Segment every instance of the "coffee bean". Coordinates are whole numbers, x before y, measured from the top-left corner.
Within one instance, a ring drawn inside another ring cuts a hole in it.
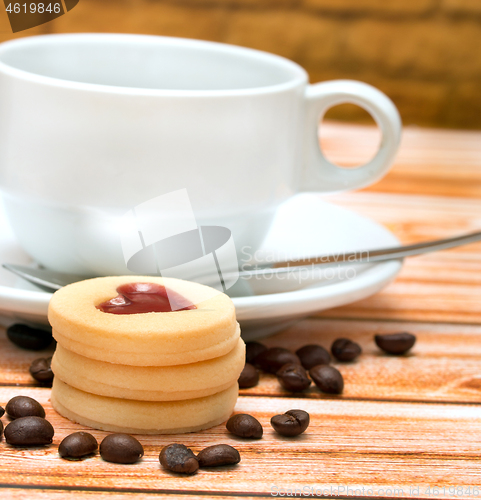
[[[375,341],[378,347],[390,354],[397,355],[403,354],[413,347],[417,338],[412,334],[406,332],[397,333],[380,335],[375,335]]]
[[[306,370],[300,365],[293,363],[287,363],[281,367],[281,369],[277,371],[276,375],[281,386],[288,391],[293,392],[300,392],[306,389],[311,385],[311,381],[308,377]]]
[[[239,463],[241,459],[239,452],[231,446],[226,444],[218,444],[205,448],[196,456],[200,467],[213,467],[218,466],[231,465]]]
[[[3,433],[4,426],[2,421],[0,421],[0,439]]]
[[[54,434],[54,430],[51,424],[43,418],[36,416],[27,416],[18,418],[8,424],[5,428],[5,439],[8,444],[19,446],[33,446],[51,444]]]
[[[275,416],[271,418],[271,425],[278,434],[289,437],[295,436],[299,435],[305,431],[309,425],[310,419],[309,414],[303,410],[296,409],[287,411],[285,414]]]
[[[335,340],[331,347],[331,352],[336,359],[340,361],[352,361],[361,354],[362,349],[361,349],[360,345],[346,338],[340,338]]]
[[[6,412],[9,417],[13,419],[30,416],[35,416],[43,418],[45,417],[45,411],[41,404],[34,399],[27,396],[17,396],[11,399],[10,399],[6,406]]]
[[[246,342],[246,362],[250,364],[254,364],[254,361],[257,356],[258,355],[262,352],[266,351],[268,349],[265,345],[258,342],[253,341],[251,342]]]
[[[0,406],[0,417],[1,417],[5,414],[5,410],[4,408]]]
[[[238,382],[240,388],[248,388],[253,387],[257,385],[259,381],[259,374],[257,370],[252,364],[246,363],[244,368],[239,377]]]
[[[284,364],[291,363],[300,364],[300,361],[297,355],[287,349],[279,347],[273,347],[275,348],[270,348],[256,356],[255,361],[255,365],[260,367],[263,371],[275,374]]]
[[[330,355],[326,349],[319,345],[305,345],[296,351],[296,354],[299,358],[303,367],[307,370],[317,365],[322,364],[329,364],[331,360]]]
[[[29,350],[33,350],[35,351],[44,349],[52,343],[53,338],[51,332],[42,329],[32,328],[23,324],[14,324],[7,329],[7,336],[11,342],[20,347]]]
[[[51,368],[51,363],[52,357],[47,358],[39,358],[33,361],[29,369],[29,371],[33,378],[39,382],[45,385],[51,385],[54,376],[53,372]]]
[[[97,440],[89,433],[80,431],[71,434],[65,437],[61,442],[58,448],[59,455],[63,458],[80,458],[95,453],[98,448]]]
[[[229,419],[226,424],[227,430],[238,437],[247,438],[260,439],[263,434],[263,429],[259,421],[250,415],[246,414],[236,414]]]
[[[136,462],[144,455],[144,449],[140,442],[131,435],[120,433],[115,433],[107,436],[103,439],[100,445],[100,454],[103,460],[110,462],[124,464],[131,464]]]
[[[309,370],[309,374],[319,389],[323,392],[331,394],[339,394],[343,392],[344,382],[341,373],[334,367],[326,365],[317,365]]]
[[[162,466],[169,471],[186,474],[194,474],[199,468],[199,463],[194,453],[183,444],[171,444],[163,448],[159,456],[159,460]]]

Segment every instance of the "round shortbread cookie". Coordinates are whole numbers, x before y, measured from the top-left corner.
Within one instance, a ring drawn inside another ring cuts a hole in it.
[[[52,330],[53,336],[57,342],[67,349],[85,357],[114,364],[118,364],[136,366],[173,366],[183,364],[188,364],[204,360],[216,358],[224,355],[234,349],[238,342],[240,337],[240,328],[237,323],[235,335],[215,345],[202,350],[170,354],[162,352],[150,352],[150,353],[126,351],[122,352],[113,350],[107,351],[70,339],[59,334],[56,330]]]
[[[71,284],[55,292],[49,304],[48,317],[56,340],[70,350],[87,357],[113,363],[143,366],[158,366],[191,363],[224,355],[233,349],[237,343],[240,333],[235,317],[234,305],[228,296],[203,285],[175,279],[144,276],[121,276],[96,278]],[[160,284],[194,302],[197,309],[168,312],[155,312],[135,314],[113,314],[101,311],[96,306],[117,296],[117,287],[129,283],[153,283]],[[211,296],[198,304],[195,298]]]
[[[106,431],[142,434],[170,434],[192,432],[208,428],[226,421],[232,413],[238,396],[238,386],[237,382],[227,389],[214,395],[188,400],[169,402],[157,402],[137,401],[105,397],[91,394],[71,387],[54,377],[51,396],[51,402],[54,409],[63,416],[80,424]]]
[[[68,350],[58,344],[52,360],[52,369],[56,377],[72,387],[91,393],[109,397],[137,400],[152,401],[172,401],[197,398],[217,393],[230,387],[236,382],[245,365],[245,345],[242,339],[239,339],[235,348],[226,355],[216,358],[195,363],[174,366],[150,367],[114,364],[90,359]]]

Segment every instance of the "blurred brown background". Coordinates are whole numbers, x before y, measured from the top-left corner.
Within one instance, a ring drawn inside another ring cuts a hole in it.
[[[44,33],[87,32],[124,32],[186,37],[225,42],[269,51],[292,59],[307,69],[313,82],[337,78],[357,79],[373,84],[389,95],[399,108],[405,125],[414,124],[426,126],[481,129],[481,0],[81,0],[77,7],[62,17],[39,27],[21,32],[18,37]],[[370,120],[364,111],[346,104],[331,110],[328,117],[362,122]],[[12,34],[3,33],[2,40],[13,38]]]

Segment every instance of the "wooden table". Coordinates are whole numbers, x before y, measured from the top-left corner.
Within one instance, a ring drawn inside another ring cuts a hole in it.
[[[314,388],[299,396],[284,393],[273,376],[263,375],[257,388],[242,391],[235,410],[254,414],[264,426],[265,434],[261,441],[244,441],[230,436],[223,425],[204,432],[179,436],[139,437],[145,448],[144,460],[134,465],[118,465],[105,462],[98,456],[77,462],[62,461],[57,454],[57,446],[66,435],[83,428],[55,414],[49,403],[50,390],[36,386],[28,374],[28,366],[39,354],[21,350],[10,344],[1,331],[0,405],[19,393],[39,399],[56,431],[52,447],[17,450],[0,442],[0,498],[29,498],[124,498],[126,494],[140,498],[255,498],[302,492],[337,498],[481,498],[481,285],[481,244],[408,260],[399,278],[378,295],[352,305],[328,311],[303,321],[279,335],[266,339],[266,344],[294,348],[317,342],[328,348],[335,337],[348,337],[362,344],[363,354],[355,363],[336,364],[345,377],[345,394],[337,397],[322,395]],[[459,234],[481,228],[481,132],[438,131],[407,128],[396,164],[387,177],[367,190],[329,197],[331,201],[366,215],[386,225],[405,243]],[[192,478],[169,474],[159,468],[158,455],[163,445],[180,441],[196,451],[211,444],[228,443],[237,447],[243,459],[237,467],[202,470]],[[354,165],[374,148],[377,137],[375,129],[332,124],[324,126],[322,140],[332,159]],[[304,435],[290,440],[274,434],[269,424],[270,416],[296,407],[311,413],[311,425]],[[403,357],[384,356],[374,345],[373,336],[378,332],[412,331],[418,339],[411,353]],[[107,433],[92,432],[100,441]]]

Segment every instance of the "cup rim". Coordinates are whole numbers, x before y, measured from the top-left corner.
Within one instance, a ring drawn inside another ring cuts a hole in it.
[[[53,34],[25,37],[0,43],[0,72],[15,78],[33,83],[80,91],[140,96],[162,96],[193,97],[200,96],[204,97],[252,95],[275,93],[286,91],[308,82],[308,74],[300,65],[284,57],[264,51],[224,43],[186,38],[136,34],[108,33],[69,33],[67,34]],[[292,78],[285,82],[262,86],[233,89],[200,90],[187,89],[157,89],[108,85],[104,84],[80,82],[42,75],[25,70],[16,68],[1,60],[1,56],[12,47],[28,47],[41,44],[60,43],[67,41],[75,41],[96,40],[100,41],[111,40],[138,42],[150,40],[180,47],[190,47],[195,48],[202,47],[236,55],[242,55],[282,67],[292,73]]]

